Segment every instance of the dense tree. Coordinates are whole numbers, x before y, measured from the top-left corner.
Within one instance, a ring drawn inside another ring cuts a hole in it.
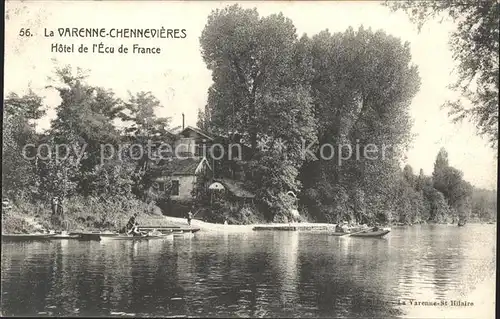
[[[171,119],[167,117],[156,117],[156,111],[162,106],[159,100],[150,92],[138,92],[135,96],[129,93],[130,97],[125,104],[125,109],[120,114],[120,118],[128,124],[124,129],[127,139],[122,142],[129,142],[130,145],[122,148],[124,154],[120,154],[121,158],[129,162],[134,161],[134,171],[132,177],[134,184],[133,191],[138,196],[143,197],[151,185],[150,166],[151,162],[160,155],[165,156],[168,154],[158,154],[161,143],[171,144],[173,135],[169,132]]]
[[[52,86],[58,91],[62,100],[61,104],[56,108],[57,116],[52,122],[50,135],[52,139],[52,145],[65,145],[69,148],[81,149],[83,155],[77,163],[73,161],[73,165],[81,165],[77,175],[71,178],[78,182],[78,187],[81,193],[88,195],[96,191],[96,184],[100,174],[104,174],[100,165],[104,163],[106,154],[101,154],[101,146],[106,144],[113,145],[116,149],[120,141],[120,135],[114,124],[124,107],[122,101],[114,96],[114,92],[98,87],[94,87],[85,83],[86,76],[82,70],[74,71],[68,67],[56,69],[56,77]]]
[[[398,160],[410,139],[410,120],[408,109],[412,98],[418,90],[420,81],[416,68],[411,65],[411,56],[408,43],[404,44],[398,39],[379,31],[375,32],[361,28],[357,32],[350,27],[346,32],[333,34],[323,31],[311,38],[309,46],[311,51],[313,72],[312,87],[315,114],[318,122],[318,137],[320,145],[331,144],[341,148],[335,149],[335,160],[320,160],[305,167],[302,176],[307,187],[318,188],[321,199],[325,204],[318,208],[328,214],[334,213],[326,209],[332,196],[324,185],[343,185],[351,202],[364,203],[361,216],[353,211],[352,214],[365,221],[374,219],[378,214],[388,210],[386,198],[390,198],[399,173]],[[383,159],[380,152],[375,160],[372,156],[363,157],[363,150],[366,146],[381,150],[384,146],[388,150]],[[353,151],[358,145],[362,154],[341,163],[337,160],[340,155],[348,157],[349,145]],[[331,152],[324,157],[330,158]]]
[[[254,171],[254,184],[258,193],[273,215],[287,211],[289,207],[287,190],[297,191],[300,186],[296,178],[299,169],[303,161],[301,150],[302,141],[315,141],[315,129],[312,111],[309,83],[305,82],[299,75],[303,73],[303,60],[299,58],[302,53],[292,22],[280,13],[260,18],[256,10],[245,10],[236,5],[220,10],[213,11],[209,17],[200,39],[203,59],[212,73],[213,83],[209,90],[208,104],[209,124],[212,131],[225,135],[236,132],[242,135],[244,141],[253,151],[254,155],[247,168]]]
[[[477,125],[480,134],[486,136],[493,147],[497,148],[498,138],[498,105],[499,83],[499,19],[500,5],[498,1],[491,0],[477,1],[427,1],[407,0],[387,2],[393,10],[404,10],[417,25],[420,29],[424,23],[430,19],[440,15],[448,15],[458,26],[451,36],[450,41],[454,58],[458,63],[458,80],[452,87],[460,92],[467,102],[461,101],[448,101],[447,104],[450,108],[450,113],[456,121],[467,117]],[[468,103],[472,107],[467,107]]]
[[[38,138],[35,129],[35,121],[39,119],[43,116],[45,111],[42,105],[42,99],[31,91],[27,94],[22,96],[12,93],[7,96],[4,101],[3,134],[2,163],[2,182],[4,194],[14,199],[27,191],[29,197],[35,190],[37,179],[35,178],[36,162],[29,158],[34,158],[36,151],[33,147],[24,147],[30,144],[36,144]]]

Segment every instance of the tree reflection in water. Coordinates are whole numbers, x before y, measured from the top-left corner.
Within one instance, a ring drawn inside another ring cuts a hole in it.
[[[192,237],[140,242],[118,241],[100,242],[58,241],[2,244],[2,315],[79,315],[106,316],[117,313],[141,316],[187,316],[314,317],[392,317],[410,312],[408,308],[395,305],[401,297],[426,298],[448,298],[474,288],[479,280],[495,269],[495,230],[468,223],[467,229],[419,226],[393,230],[389,239],[372,239],[335,237],[325,234],[301,232],[262,232],[215,234],[202,233]]]

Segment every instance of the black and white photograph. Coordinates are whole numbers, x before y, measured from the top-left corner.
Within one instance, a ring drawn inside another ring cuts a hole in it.
[[[4,15],[4,75],[2,125],[1,317],[206,318],[495,318],[497,235],[499,44],[499,4],[498,0],[302,1],[224,1],[6,0]]]

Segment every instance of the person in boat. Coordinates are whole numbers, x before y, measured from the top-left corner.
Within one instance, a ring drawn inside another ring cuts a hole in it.
[[[131,229],[129,230],[128,234],[134,236],[143,236],[143,235],[139,230],[139,223],[135,222],[135,223]]]
[[[336,229],[335,231],[340,233],[344,233],[348,232],[349,227],[348,226],[346,222],[342,222],[336,225]]]
[[[134,213],[132,217],[129,220],[126,225],[121,231],[121,233],[128,233],[132,230],[136,223],[136,221],[137,213]]]

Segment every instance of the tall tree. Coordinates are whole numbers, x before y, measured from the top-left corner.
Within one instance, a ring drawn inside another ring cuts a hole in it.
[[[413,97],[419,89],[420,81],[416,67],[412,65],[409,45],[381,31],[374,32],[361,27],[356,31],[350,28],[343,33],[332,34],[326,30],[312,37],[309,45],[312,58],[313,75],[312,82],[312,94],[314,102],[314,110],[318,124],[318,137],[320,145],[330,144],[335,146],[334,153],[322,154],[327,158],[333,155],[333,159],[319,160],[304,168],[302,175],[304,183],[309,187],[317,187],[324,203],[323,209],[326,214],[341,214],[328,210],[330,194],[325,185],[340,185],[347,190],[351,202],[366,203],[363,219],[373,219],[377,213],[389,210],[384,205],[389,204],[394,184],[399,179],[400,171],[398,161],[411,138],[410,133],[411,122],[408,110]],[[364,147],[376,148],[380,151],[384,147],[388,147],[384,159],[379,152],[375,159],[371,156],[363,156]],[[340,155],[350,159],[341,163],[338,159]],[[354,155],[358,146],[361,151],[359,156]],[[349,145],[353,155],[349,157]],[[321,148],[317,156],[321,158]],[[362,202],[358,196],[365,197]]]
[[[303,141],[315,142],[315,128],[310,95],[310,85],[302,76],[306,71],[307,65],[301,57],[304,53],[297,38],[295,28],[291,21],[280,14],[274,14],[267,17],[260,17],[255,9],[244,10],[236,4],[221,10],[215,10],[211,14],[200,38],[203,59],[212,73],[213,84],[210,88],[208,99],[209,125],[213,131],[225,135],[230,132],[242,134],[243,140],[253,151],[253,161],[248,165],[254,172],[254,184],[272,215],[287,211],[289,196],[285,193],[290,190],[297,191],[300,186],[296,178],[303,161],[301,147]]]
[[[129,100],[125,104],[125,108],[120,114],[121,120],[126,122],[128,125],[124,130],[128,138],[128,142],[135,144],[135,147],[122,148],[127,155],[126,161],[132,161],[135,165],[133,177],[134,183],[133,191],[136,195],[141,197],[145,196],[147,190],[151,185],[151,179],[149,173],[151,161],[161,155],[167,154],[159,154],[159,149],[163,143],[171,145],[172,139],[172,135],[169,130],[170,126],[171,118],[167,117],[158,117],[156,114],[157,110],[163,107],[158,99],[150,92],[145,92],[141,91],[134,95],[130,94]]]
[[[63,102],[56,108],[57,116],[52,122],[50,135],[54,144],[65,145],[69,148],[84,150],[84,155],[76,165],[81,165],[78,175],[72,178],[78,181],[79,191],[87,196],[96,190],[96,184],[100,174],[104,173],[101,169],[105,159],[101,154],[102,145],[109,144],[116,148],[120,142],[120,135],[114,123],[117,119],[124,106],[121,100],[115,97],[112,91],[86,84],[86,75],[80,68],[75,72],[69,67],[57,68],[53,86],[59,93]]]
[[[45,113],[42,103],[42,98],[30,91],[27,95],[20,96],[14,93],[10,93],[4,100],[3,129],[2,168],[2,181],[4,194],[10,197],[18,197],[22,194],[28,192],[30,197],[36,191],[35,187],[37,182],[36,173],[36,162],[30,159],[35,157],[36,151],[31,147],[26,147],[30,144],[37,144],[38,137],[35,130],[36,126],[36,120],[40,119]]]
[[[438,153],[434,164],[434,168],[433,175],[434,177],[442,171],[448,167],[449,167],[448,154],[445,148],[441,148]]]
[[[438,153],[434,167],[433,178],[433,184],[434,188],[443,194],[449,206],[455,210],[453,212],[461,216],[470,214],[470,203],[472,192],[472,186],[467,182],[463,180],[463,172],[449,165],[448,160],[448,155],[445,149],[443,147]]]
[[[450,113],[455,121],[467,118],[477,125],[480,134],[486,136],[494,149],[498,146],[498,105],[499,83],[499,22],[500,2],[493,0],[469,1],[428,1],[406,0],[386,2],[394,10],[404,10],[410,17],[412,21],[418,25],[419,30],[426,21],[439,15],[447,15],[457,24],[457,28],[451,35],[450,42],[453,52],[453,57],[458,63],[458,80],[452,87],[463,95],[468,104],[462,100],[450,101],[446,103],[450,108]]]

